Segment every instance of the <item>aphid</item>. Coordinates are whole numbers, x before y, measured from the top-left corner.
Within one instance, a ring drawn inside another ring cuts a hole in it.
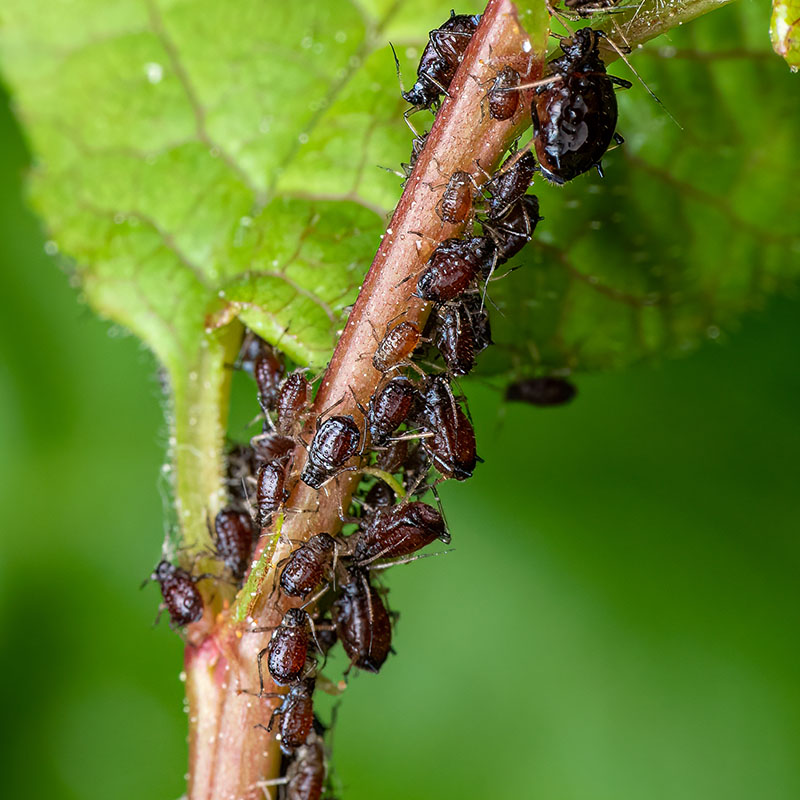
[[[311,386],[302,371],[293,371],[284,381],[279,392],[276,405],[277,415],[277,428],[279,433],[285,436],[290,437],[297,434],[302,417],[309,405],[311,394]]]
[[[291,553],[281,574],[280,581],[280,586],[284,593],[290,596],[304,598],[315,590],[321,583],[329,578],[332,568],[337,549],[336,541],[330,534],[323,532],[313,536],[305,543]]]
[[[230,496],[242,506],[247,502],[247,495],[244,487],[246,482],[253,477],[256,471],[256,455],[253,447],[237,444],[226,453],[226,485]]]
[[[418,79],[410,90],[402,93],[402,98],[412,105],[421,108],[430,108],[437,102],[442,93],[446,93],[479,22],[479,15],[456,15],[451,11],[451,17],[439,28],[429,33],[429,41],[422,54],[417,71]]]
[[[319,423],[308,452],[308,459],[300,479],[313,488],[318,489],[342,467],[358,451],[362,434],[351,415],[331,416]]]
[[[315,682],[313,678],[309,678],[293,685],[283,697],[283,701],[280,706],[273,711],[267,729],[271,732],[276,715],[281,717],[279,730],[280,738],[280,746],[283,753],[291,755],[295,749],[303,745],[313,728],[313,702],[312,698]]]
[[[370,400],[366,415],[367,427],[373,444],[379,446],[383,445],[395,430],[412,415],[417,404],[418,398],[418,393],[413,383],[407,377],[400,376],[390,379],[383,388],[376,390]]]
[[[267,654],[267,665],[270,676],[275,684],[282,686],[293,683],[301,678],[305,669],[310,643],[310,630],[308,614],[299,608],[291,608],[283,617],[280,625],[274,630],[269,643],[258,655],[259,676],[264,680],[261,672],[263,655]]]
[[[390,442],[384,449],[378,451],[375,465],[377,468],[392,474],[399,472],[403,466],[408,456],[409,443],[407,439],[398,439]]]
[[[409,178],[424,147],[428,135],[428,131],[422,134],[415,136],[412,142],[412,150],[410,156],[409,162],[403,162],[401,165],[406,180]],[[403,183],[405,184],[405,179]]]
[[[312,730],[305,742],[295,750],[294,757],[286,770],[285,783],[285,800],[319,800],[322,796],[327,770],[325,751],[322,738]]]
[[[430,461],[427,451],[421,444],[417,444],[414,448],[410,448],[406,459],[403,464],[403,480],[404,488],[409,492],[426,492],[428,487],[424,485],[420,486],[424,477],[428,471],[430,466]]]
[[[363,566],[378,559],[394,559],[413,554],[438,538],[447,543],[450,537],[441,514],[434,508],[422,502],[411,502],[378,511],[369,527],[357,534],[357,539],[352,558],[357,565]]]
[[[525,195],[538,168],[534,155],[530,151],[526,151],[506,170],[506,163],[515,156],[510,156],[486,184],[485,187],[490,194],[488,213],[490,219],[497,220],[504,216],[515,202]]]
[[[351,570],[349,582],[342,586],[338,598],[334,601],[331,611],[339,638],[353,666],[372,672],[377,673],[385,661],[391,648],[391,619],[379,594],[370,583],[365,572],[361,570]]]
[[[512,68],[507,66],[498,74],[488,95],[489,114],[492,118],[498,120],[506,120],[511,118],[517,110],[520,100],[519,92],[514,90],[520,83],[520,74]]]
[[[589,17],[598,12],[602,11],[606,11],[616,5],[619,0],[564,0],[565,7],[575,11],[579,17]]]
[[[450,373],[455,376],[462,376],[468,374],[474,366],[475,360],[475,337],[472,325],[471,317],[466,308],[460,303],[450,303],[445,305],[439,310],[435,333],[435,343]]]
[[[172,624],[176,626],[184,626],[197,621],[203,616],[203,602],[202,597],[196,586],[197,580],[187,571],[163,559],[151,575],[151,579],[159,583],[165,607],[169,613]]]
[[[258,388],[258,402],[265,413],[274,410],[285,368],[283,363],[271,348],[267,348],[262,354],[257,357],[253,363],[253,375]]]
[[[395,495],[393,490],[384,482],[379,480],[372,486],[363,499],[361,515],[364,522],[365,527],[369,527],[377,514],[382,510],[393,506],[395,501]]]
[[[274,513],[280,510],[287,496],[285,488],[286,464],[281,461],[272,461],[259,467],[256,478],[256,490],[257,522],[261,528],[266,527]]]
[[[425,429],[434,435],[421,440],[421,445],[430,454],[434,465],[444,477],[465,480],[472,476],[477,460],[475,437],[473,427],[455,399],[446,378],[434,375],[428,382],[424,392],[424,410],[422,415]]]
[[[436,208],[437,215],[445,222],[455,224],[465,221],[472,212],[475,193],[473,177],[469,173],[462,171],[456,171],[451,177]]]
[[[421,340],[421,333],[413,323],[402,321],[389,330],[379,344],[373,357],[372,363],[375,369],[383,373],[406,362]]]
[[[538,406],[551,406],[564,404],[572,400],[577,392],[577,388],[570,382],[562,378],[548,376],[521,380],[511,384],[506,388],[505,400],[523,402]]]
[[[630,82],[608,75],[598,47],[601,33],[590,28],[582,28],[575,33],[571,40],[562,40],[560,45],[564,55],[548,63],[550,71],[559,79],[537,89],[532,109],[532,118],[536,152],[543,175],[553,183],[562,184],[600,164],[600,160],[614,137],[618,113],[614,84],[630,89]]]
[[[234,578],[238,580],[243,577],[248,565],[251,556],[254,537],[253,523],[248,513],[229,508],[219,510],[214,520],[214,532],[216,553],[230,571]]]
[[[486,230],[491,233],[496,245],[497,264],[502,264],[520,252],[533,236],[537,223],[542,219],[539,215],[539,205],[538,198],[534,195],[522,195],[509,209],[499,221],[486,223]]]
[[[462,304],[469,315],[472,327],[475,352],[476,356],[494,342],[491,337],[491,328],[489,315],[485,307],[480,294],[474,293],[467,293],[462,299]]]
[[[257,460],[263,462],[268,462],[279,461],[285,459],[295,447],[295,443],[293,439],[287,436],[282,435],[273,431],[265,424],[264,432],[252,438],[250,443],[255,453]]]
[[[443,303],[454,299],[463,293],[479,272],[490,271],[495,245],[489,237],[473,237],[464,239],[451,238],[444,241],[435,249],[418,281],[415,295],[429,302]]]

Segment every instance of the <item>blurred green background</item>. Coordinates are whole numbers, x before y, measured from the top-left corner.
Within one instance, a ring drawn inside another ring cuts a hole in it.
[[[794,800],[800,796],[800,689],[798,678],[800,375],[800,302],[778,298],[762,314],[744,320],[741,329],[680,362],[581,379],[579,399],[564,409],[500,408],[496,395],[478,384],[468,388],[484,463],[471,483],[443,489],[456,553],[392,571],[392,605],[402,613],[392,657],[380,676],[354,678],[338,713],[334,761],[346,798],[538,798],[574,800]],[[164,517],[158,479],[166,436],[155,364],[135,340],[95,318],[48,255],[36,221],[22,204],[22,181],[27,155],[3,97],[0,107],[1,436],[3,531],[0,555],[3,728],[0,769],[7,798],[178,798],[184,787],[186,719],[182,709],[181,642],[165,625],[153,629],[158,591],[138,586],[159,556]]]

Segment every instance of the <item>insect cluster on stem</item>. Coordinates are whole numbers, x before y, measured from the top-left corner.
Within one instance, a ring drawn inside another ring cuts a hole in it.
[[[340,643],[352,670],[379,673],[391,653],[395,614],[378,577],[384,569],[423,557],[420,552],[437,541],[451,542],[436,488],[443,480],[469,480],[480,460],[470,414],[454,380],[471,373],[480,354],[492,344],[488,291],[499,267],[516,257],[531,240],[541,219],[538,198],[529,191],[537,174],[554,183],[563,183],[599,164],[614,135],[617,113],[613,84],[628,84],[607,75],[599,50],[600,33],[587,27],[561,42],[562,56],[548,63],[548,74],[537,83],[529,109],[517,62],[501,64],[487,87],[483,111],[499,122],[531,113],[534,135],[530,146],[515,145],[497,171],[456,171],[445,179],[435,212],[444,224],[461,227],[461,234],[438,241],[412,286],[412,294],[432,307],[426,326],[400,315],[379,332],[371,364],[381,376],[368,402],[347,414],[321,413],[310,426],[314,383],[301,368],[292,370],[278,353],[260,338],[248,332],[237,366],[253,376],[263,426],[260,434],[228,451],[227,501],[209,524],[222,580],[241,586],[247,575],[261,530],[279,528],[291,487],[299,480],[319,493],[346,470],[359,474],[351,505],[341,510],[343,531],[317,530],[276,565],[271,596],[278,595],[283,617],[258,655],[259,697],[280,700],[263,727],[276,727],[284,756],[281,777],[262,786],[277,785],[279,796],[291,800],[319,800],[328,782],[327,754],[314,713],[314,691],[331,683],[321,672],[333,647]],[[416,83],[402,96],[416,109],[439,110],[481,18],[453,13],[430,37],[418,66]],[[173,625],[184,627],[203,617],[203,601],[196,585],[204,576],[164,560],[154,571]],[[576,389],[562,378],[548,376],[516,380],[507,390],[506,398],[544,406],[568,402]],[[416,135],[405,174],[408,178],[427,140]],[[588,0],[567,0],[567,5],[588,15]],[[308,451],[303,465],[295,467],[293,455],[299,445]],[[267,678],[285,692],[265,692]],[[424,501],[429,490],[436,497],[436,506]]]

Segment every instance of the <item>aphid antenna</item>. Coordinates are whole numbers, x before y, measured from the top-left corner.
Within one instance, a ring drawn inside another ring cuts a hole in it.
[[[428,438],[432,438],[436,434],[433,432],[425,432],[419,433],[413,432],[415,433],[406,434],[396,437],[391,437],[389,441],[395,442],[396,441],[408,441],[419,440]]]
[[[401,92],[401,95],[405,94],[405,90],[402,78],[399,61],[393,44],[390,41],[389,43],[395,63],[396,73]],[[420,138],[420,135],[409,119],[409,115],[419,110],[417,107],[412,107],[403,113],[404,121],[416,138]],[[408,176],[400,176],[404,178]]]
[[[320,422],[327,414],[340,405],[346,400],[346,396],[342,396],[341,398],[325,409],[318,415],[317,422],[319,427]]]
[[[659,104],[670,119],[682,132],[684,129],[678,122],[655,93],[650,88],[633,66],[627,56],[608,34],[603,31],[599,30],[595,32],[615,51],[652,98]]]
[[[370,571],[381,571],[394,566],[410,563],[417,560],[445,555],[455,552],[455,548],[451,548],[446,550],[429,553],[416,554],[412,556],[405,557],[390,561],[386,561],[380,564],[373,564],[371,562],[364,562],[358,565]],[[379,558],[381,556],[376,556],[375,559]],[[364,564],[371,564],[365,567]]]
[[[402,179],[406,179],[407,176],[403,173],[397,170],[381,165],[375,165],[377,168],[391,173]]]
[[[513,87],[509,87],[498,89],[498,91],[509,92],[514,91],[518,91],[535,88],[563,81],[563,76],[559,75],[552,75],[535,81]],[[569,37],[561,37],[556,34],[551,33],[552,36],[556,36],[563,39]]]

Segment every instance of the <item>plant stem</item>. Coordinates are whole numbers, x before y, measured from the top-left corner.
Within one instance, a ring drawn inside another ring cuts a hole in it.
[[[171,385],[171,415],[170,448],[176,511],[181,533],[181,554],[187,562],[200,553],[210,551],[211,543],[206,522],[208,514],[212,518],[225,500],[222,455],[225,441],[232,371],[230,367],[237,355],[242,336],[241,324],[235,323],[212,333],[203,335],[197,346],[194,357],[188,364],[184,357],[167,364]]]
[[[530,125],[530,91],[523,93],[519,111],[510,121],[493,121],[484,107],[487,90],[502,67],[510,65],[520,73],[524,84],[539,79],[544,69],[549,19],[540,0],[526,0],[523,29],[511,0],[490,0],[433,126],[384,237],[321,384],[303,437],[310,443],[318,417],[333,407],[363,423],[362,411],[383,377],[372,365],[372,355],[390,323],[402,318],[422,328],[432,307],[412,295],[417,278],[434,248],[444,239],[462,234],[463,226],[443,223],[435,211],[450,176],[459,169],[470,173],[480,185],[518,135]],[[266,721],[278,701],[239,693],[259,687],[255,659],[268,640],[268,633],[251,633],[250,629],[274,627],[291,604],[282,594],[269,598],[276,567],[294,543],[322,531],[336,533],[360,476],[355,472],[343,473],[318,492],[298,480],[307,451],[299,446],[294,450],[286,514],[279,517],[280,537],[275,528],[263,531],[255,564],[231,608],[190,628],[185,660],[190,711],[190,800],[245,799],[260,797],[257,781],[276,776],[280,765],[275,737],[253,727]],[[632,46],[729,1],[725,0],[690,0],[677,8],[657,7],[659,0],[648,0],[638,12],[629,12],[626,38]],[[195,493],[206,502],[219,486],[208,472]],[[203,462],[203,448],[193,455],[197,468],[209,469]],[[191,541],[196,545],[204,535],[194,526]],[[277,690],[268,682],[265,692]]]

